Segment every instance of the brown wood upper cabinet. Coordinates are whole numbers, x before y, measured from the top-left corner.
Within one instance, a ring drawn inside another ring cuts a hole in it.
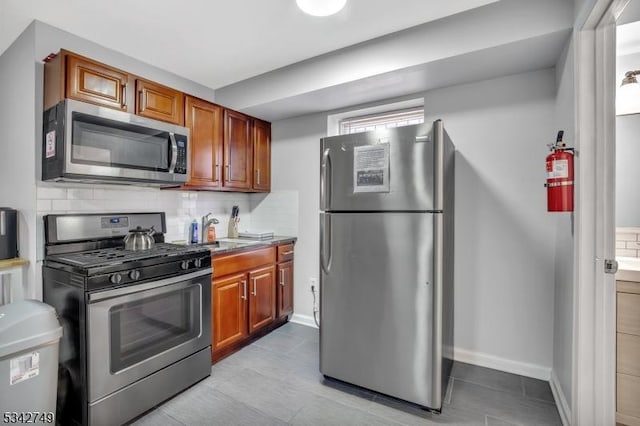
[[[59,53],[45,63],[44,72],[44,108],[48,109],[64,99],[69,98],[123,111],[134,113],[138,115],[179,125],[184,125],[184,96],[182,92],[152,82],[118,69],[71,52],[61,49]]]
[[[136,114],[149,118],[160,120],[180,125],[184,125],[184,97],[182,92],[142,79],[136,79],[136,86],[137,99],[136,106]]]
[[[230,189],[249,190],[252,188],[252,168],[253,154],[251,118],[241,113],[230,110],[224,110],[224,170],[223,187]]]
[[[64,99],[69,98],[123,111],[133,111],[133,103],[131,85],[132,77],[127,73],[62,49],[58,55],[45,63],[44,72],[44,108],[48,109]]]
[[[269,192],[271,180],[270,170],[271,160],[271,127],[269,123],[260,120],[254,119],[253,124],[254,141],[253,148],[253,166],[254,172],[253,189],[262,192]]]
[[[190,96],[186,96],[186,125],[190,130],[191,171],[190,178],[185,187],[196,187],[200,189],[218,189],[221,185],[223,147],[223,107]]]
[[[190,128],[190,152],[191,168],[189,180],[182,188],[187,189],[237,191],[244,192],[269,192],[271,187],[271,127],[269,123],[200,99],[185,94],[181,92],[62,49],[59,53],[46,61],[45,66],[44,108],[48,109],[66,98],[87,102]]]

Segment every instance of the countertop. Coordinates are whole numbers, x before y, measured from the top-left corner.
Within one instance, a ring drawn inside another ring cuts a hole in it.
[[[3,269],[12,268],[14,267],[27,265],[30,262],[26,259],[18,258],[10,258],[12,259],[8,259],[0,260],[0,270]]]
[[[617,257],[616,259],[618,262],[618,270],[615,276],[616,280],[623,281],[627,281],[636,282],[640,283],[640,258],[626,257]]]
[[[233,239],[229,238],[223,238],[216,240],[220,245],[215,245],[215,243],[203,243],[198,245],[204,246],[209,248],[214,256],[234,252],[253,250],[260,248],[289,243],[297,241],[297,237],[287,236],[274,236],[273,238],[264,240],[257,240],[245,238],[237,238]]]

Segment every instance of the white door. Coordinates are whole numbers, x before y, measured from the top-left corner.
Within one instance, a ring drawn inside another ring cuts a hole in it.
[[[577,228],[575,246],[574,305],[574,350],[572,412],[572,425],[615,425],[615,276],[605,270],[606,260],[615,258],[615,152],[616,18],[628,0],[597,0],[592,3],[592,8],[579,15],[576,25],[576,73],[578,156],[576,206]]]

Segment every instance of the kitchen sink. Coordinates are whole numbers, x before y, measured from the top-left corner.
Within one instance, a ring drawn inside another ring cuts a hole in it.
[[[213,242],[205,243],[200,243],[197,245],[207,247],[214,252],[224,250],[244,247],[256,244],[260,244],[262,241],[257,241],[242,239],[222,238],[224,239],[219,239]]]

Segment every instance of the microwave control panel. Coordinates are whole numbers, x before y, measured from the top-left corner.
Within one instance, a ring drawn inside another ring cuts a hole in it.
[[[177,134],[175,135],[177,146],[177,159],[174,171],[174,173],[181,174],[187,174],[187,141],[186,136]]]

